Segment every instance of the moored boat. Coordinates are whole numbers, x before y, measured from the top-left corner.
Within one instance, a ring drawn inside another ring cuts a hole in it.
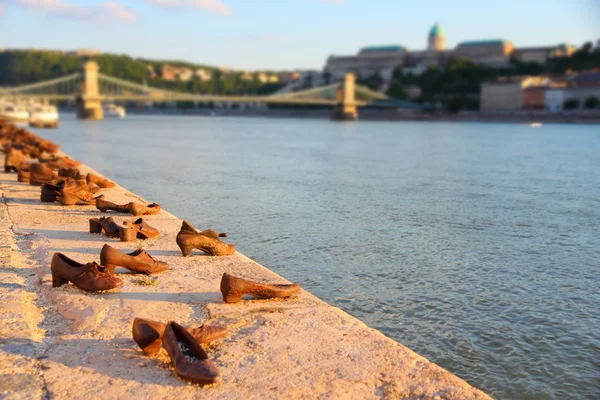
[[[30,126],[34,127],[43,128],[57,128],[59,116],[58,111],[56,107],[51,105],[35,105],[30,108],[29,113],[29,122]]]

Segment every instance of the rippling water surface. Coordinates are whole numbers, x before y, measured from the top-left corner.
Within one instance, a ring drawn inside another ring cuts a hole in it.
[[[545,125],[539,129],[513,124],[363,122],[346,124],[317,120],[129,116],[124,121],[80,122],[64,116],[59,129],[40,133],[63,144],[63,149],[137,193],[201,227],[230,232],[230,240],[242,252],[461,377],[495,397],[504,399],[599,398],[600,394],[600,127],[587,125]]]

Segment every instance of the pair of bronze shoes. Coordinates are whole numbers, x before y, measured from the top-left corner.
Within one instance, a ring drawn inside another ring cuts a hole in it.
[[[97,200],[102,199],[105,195],[95,196],[95,193],[101,189],[97,188],[92,188],[84,181],[79,181],[67,177],[65,183],[55,188],[49,186],[46,188],[52,190],[60,188],[58,200],[60,204],[64,206],[79,205],[95,205]]]
[[[168,264],[163,262],[154,260],[146,251],[140,249],[128,254],[122,252],[107,245],[102,248],[100,255],[100,264],[93,262],[89,262],[85,264],[80,263],[59,252],[54,254],[51,263],[52,283],[53,287],[58,287],[71,282],[77,287],[83,290],[90,291],[102,291],[114,289],[122,286],[123,281],[114,275],[116,267],[123,267],[134,273],[152,274],[162,272],[168,269]]]
[[[96,234],[104,233],[108,237],[120,238],[122,242],[134,241],[137,239],[149,239],[157,237],[159,235],[159,231],[148,224],[141,218],[134,221],[125,221],[122,223],[126,226],[119,226],[112,217],[89,218],[89,232]]]
[[[227,237],[227,233],[217,233],[216,231],[208,229],[209,230],[200,231],[188,222],[184,220],[175,241],[181,250],[184,257],[187,257],[191,255],[193,249],[198,249],[211,256],[227,256],[235,253],[235,246],[221,241],[219,237]]]
[[[198,328],[186,328],[174,322],[165,324],[154,321],[138,318],[134,318],[132,331],[134,340],[147,355],[151,356],[157,353],[162,345],[168,353],[173,363],[177,375],[185,380],[201,384],[213,384],[220,381],[221,375],[215,364],[210,359],[200,344],[216,340],[225,336],[227,332],[226,328],[204,325]]]
[[[146,215],[154,215],[159,213],[161,209],[160,205],[153,203],[146,205],[139,204],[131,202],[126,204],[120,205],[102,199],[98,199],[95,204],[97,209],[103,212],[113,211],[121,213],[126,213],[131,214],[135,216]]]
[[[228,274],[224,273],[221,280],[220,289],[225,303],[236,303],[242,300],[243,295],[251,295],[260,299],[273,298],[284,298],[289,297],[299,292],[301,288],[296,284],[268,284],[251,281]]]
[[[69,177],[79,181],[85,181],[90,187],[97,186],[100,188],[112,188],[116,186],[115,183],[107,179],[91,173],[89,173],[86,175],[81,174],[78,168],[73,167],[71,168],[59,168],[58,175],[62,177]]]

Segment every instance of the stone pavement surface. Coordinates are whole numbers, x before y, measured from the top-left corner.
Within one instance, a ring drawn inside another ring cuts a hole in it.
[[[182,221],[165,211],[144,218],[162,233],[157,239],[137,243],[128,243],[88,233],[88,219],[103,215],[92,206],[61,207],[58,203],[40,203],[40,188],[17,182],[15,174],[1,173],[0,186],[3,201],[0,208],[0,399],[116,399],[129,398],[152,399],[188,398],[279,399],[313,398],[354,399],[388,398],[393,399],[489,399],[488,395],[337,308],[331,306],[305,291],[290,299],[245,301],[237,304],[224,304],[219,289],[220,277],[226,272],[249,279],[277,283],[287,283],[284,279],[239,253],[228,257],[208,257],[195,250],[190,258],[183,258],[174,240]],[[154,357],[146,357],[132,340],[131,326],[134,316],[163,321],[175,320],[185,326],[198,326],[204,323],[228,327],[226,338],[204,346],[222,373],[222,383],[204,388],[186,383],[175,376],[168,356],[164,348]],[[125,284],[119,289],[101,293],[87,293],[70,284],[52,288],[49,264],[54,252],[59,251],[81,262],[98,261],[101,247],[105,243],[129,253],[139,244],[157,259],[168,262],[170,271],[151,277],[134,275],[118,270]],[[120,203],[146,201],[118,186],[103,192],[108,200]],[[119,223],[133,216],[112,214]],[[231,236],[224,240],[235,244],[235,232],[228,232]],[[80,166],[81,172],[94,172],[86,166]],[[201,229],[219,227],[196,226]]]

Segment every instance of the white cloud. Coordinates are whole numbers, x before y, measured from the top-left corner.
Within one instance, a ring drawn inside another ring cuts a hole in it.
[[[231,9],[220,0],[147,0],[151,3],[157,6],[168,8],[180,8],[182,7],[197,8],[201,10],[214,13],[219,15],[226,16],[231,15]]]
[[[103,7],[105,12],[111,17],[117,20],[125,22],[137,22],[138,16],[133,11],[129,10],[123,5],[117,2],[113,1],[109,1],[104,3]]]
[[[84,6],[75,3],[62,0],[7,0],[8,3],[19,7],[43,13],[52,16],[85,20],[98,21],[115,20],[125,22],[137,22],[137,15],[123,6],[123,5],[115,1],[107,1],[101,6]]]

